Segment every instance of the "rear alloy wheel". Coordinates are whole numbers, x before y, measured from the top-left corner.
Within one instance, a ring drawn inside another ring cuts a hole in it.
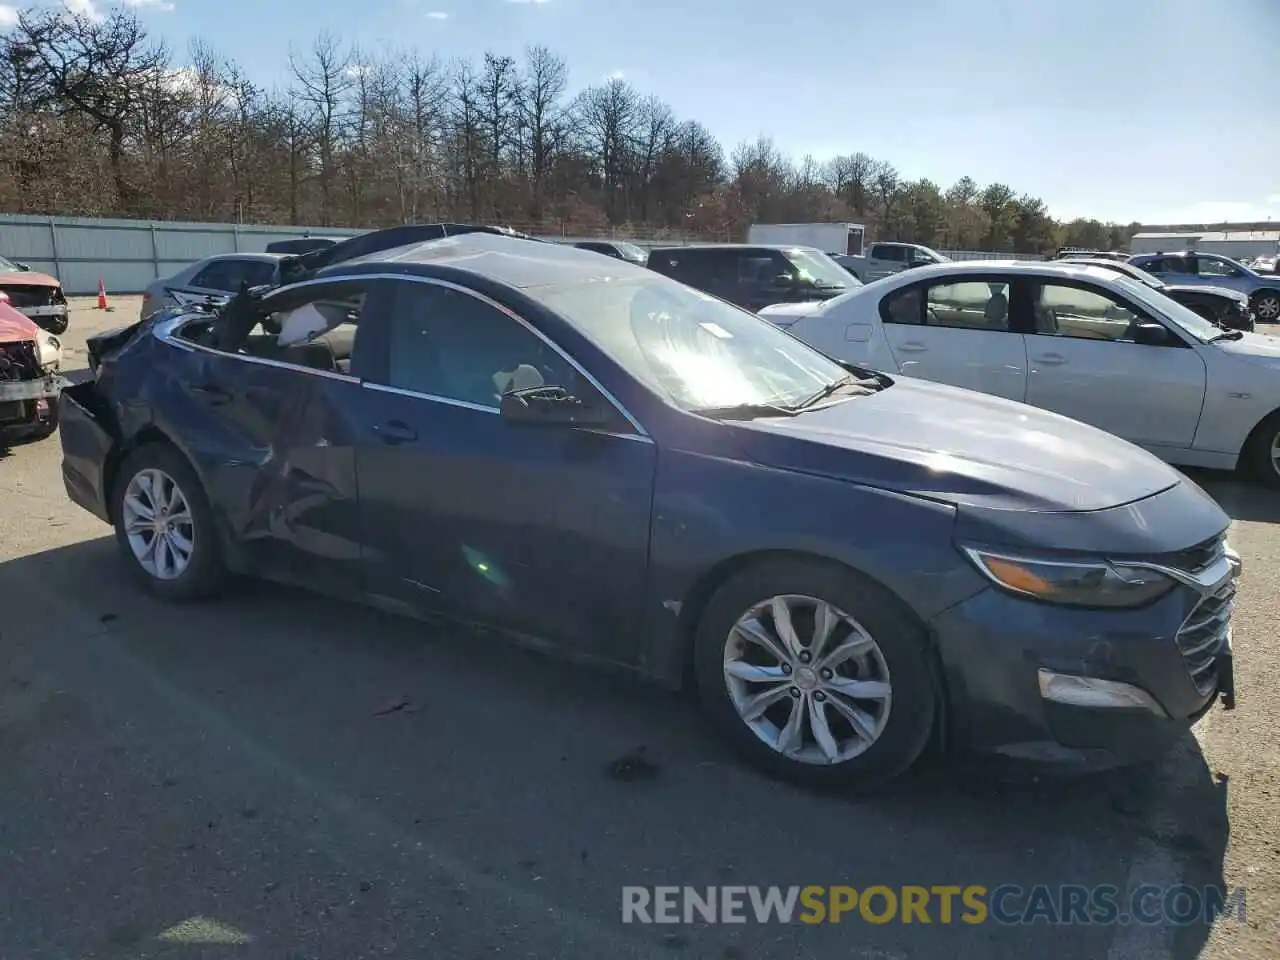
[[[937,700],[922,629],[883,588],[843,568],[815,561],[773,561],[746,569],[723,585],[710,600],[699,627],[695,651],[695,666],[701,695],[710,714],[748,756],[771,773],[806,785],[873,788],[903,772],[920,756],[932,729]]]
[[[1272,323],[1280,321],[1280,292],[1268,290],[1256,295],[1254,301],[1254,311],[1259,322]]]
[[[120,468],[113,514],[119,543],[135,573],[152,593],[167,599],[186,600],[210,595],[220,584],[224,571],[208,505],[198,478],[182,456],[164,444],[149,444],[133,452]]]

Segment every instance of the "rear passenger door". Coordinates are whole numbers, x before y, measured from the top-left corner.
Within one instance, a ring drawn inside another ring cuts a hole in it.
[[[317,301],[349,303],[351,324],[344,324],[328,336],[295,348],[279,348],[274,334],[252,333],[237,350],[190,345],[190,359],[172,372],[175,401],[165,408],[183,419],[181,431],[208,484],[218,490],[215,499],[248,571],[337,595],[359,593],[363,568],[357,509],[355,459],[356,424],[351,420],[361,398],[358,371],[363,343],[358,333],[365,321],[385,309],[385,281],[337,280],[283,289],[265,301],[266,309],[286,313]]]
[[[1011,284],[1006,277],[966,275],[916,284],[895,290],[880,301],[880,313],[885,335],[900,373],[1019,401],[1025,400],[1027,388],[1027,359],[1025,338],[1010,327]]]

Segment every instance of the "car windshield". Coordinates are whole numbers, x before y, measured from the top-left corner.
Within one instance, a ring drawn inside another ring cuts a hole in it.
[[[784,251],[784,255],[800,272],[803,277],[812,282],[815,286],[831,288],[845,288],[850,286],[850,274],[828,256],[820,251],[801,248],[790,248]]]
[[[1185,331],[1202,342],[1208,342],[1222,332],[1221,328],[1206,320],[1198,314],[1159,291],[1121,274],[1113,281],[1135,300],[1160,315],[1169,319]]]
[[[595,281],[565,286],[530,288],[525,292],[567,319],[632,376],[685,410],[747,406],[787,406],[798,404],[849,375],[847,370],[755,315],[665,277]]]

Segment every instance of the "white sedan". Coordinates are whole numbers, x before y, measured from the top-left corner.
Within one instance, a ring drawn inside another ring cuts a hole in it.
[[[760,315],[832,357],[880,370],[954,385],[1031,404],[1105,429],[1175,464],[1227,469],[1246,463],[1271,485],[1280,487],[1280,338],[1223,330],[1153,288],[1114,271],[1066,262],[991,261],[937,264],[889,277],[822,303],[781,304],[761,310]]]

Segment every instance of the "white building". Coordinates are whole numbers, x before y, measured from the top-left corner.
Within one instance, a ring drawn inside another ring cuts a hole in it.
[[[1236,259],[1264,256],[1276,256],[1280,251],[1280,230],[1274,231],[1258,231],[1163,233],[1157,232],[1135,234],[1131,241],[1130,250],[1133,254],[1178,251],[1191,249],[1220,254]]]

